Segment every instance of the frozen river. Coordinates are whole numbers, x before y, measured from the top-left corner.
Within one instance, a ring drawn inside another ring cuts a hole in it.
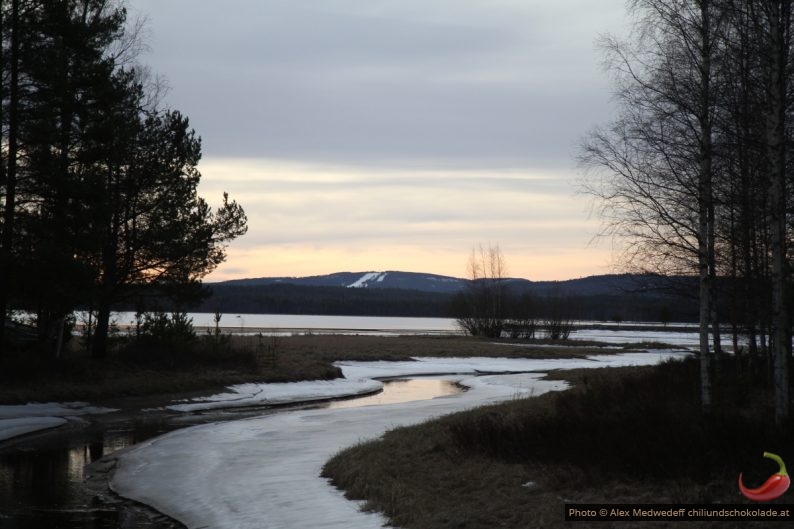
[[[362,440],[376,438],[392,427],[416,423],[440,415],[522,395],[532,395],[563,388],[565,384],[540,380],[541,373],[553,369],[656,363],[666,358],[683,356],[680,350],[648,353],[561,360],[496,359],[492,358],[422,359],[412,362],[341,363],[345,380],[283,384],[243,384],[206,400],[172,403],[164,410],[150,413],[184,414],[186,424],[206,423],[209,419],[196,419],[199,415],[216,413],[223,421],[182,428],[145,441],[133,433],[128,441],[119,442],[115,433],[110,446],[98,450],[95,438],[68,449],[68,456],[53,455],[54,464],[70,469],[64,481],[81,480],[83,465],[114,450],[128,447],[112,457],[118,459],[119,468],[111,484],[121,494],[154,507],[192,527],[242,528],[297,527],[380,527],[383,522],[379,515],[359,513],[357,505],[348,501],[318,476],[323,463],[339,450]],[[290,334],[313,333],[399,335],[460,333],[453,319],[225,314],[220,322],[224,332]],[[695,329],[681,324],[672,329],[627,323],[579,322],[571,338],[609,342],[663,341],[684,348],[697,344]],[[370,393],[382,387],[381,379],[422,376],[448,374],[423,380],[424,395],[417,396],[415,385],[389,403],[398,385],[365,401],[370,406],[348,409],[362,404],[350,400],[311,409],[264,411],[268,406]],[[80,421],[71,415],[85,411],[55,409],[22,411],[5,419],[12,427],[33,429]],[[63,527],[117,527],[117,516],[107,512],[105,523],[93,518]],[[213,327],[212,314],[190,314],[197,329]],[[45,503],[49,502],[50,488],[32,484],[32,490]],[[135,315],[123,312],[115,317],[120,326],[133,324]],[[12,527],[41,527],[39,513],[33,522]],[[454,383],[470,388],[467,392],[447,391]],[[4,518],[0,504],[0,528],[17,518]],[[18,499],[18,486],[13,484],[8,501]],[[58,488],[55,495],[70,496],[70,488]],[[0,457],[0,486],[4,480],[3,461]],[[144,420],[159,429],[157,417]],[[247,411],[230,412],[232,407]]]
[[[556,369],[654,364],[669,358],[679,358],[687,354],[679,351],[650,352],[572,359],[424,358],[411,362],[339,362],[354,391],[359,391],[362,384],[378,378],[448,373],[446,378],[470,388],[465,392],[427,400],[351,408],[302,409],[242,420],[196,426],[175,431],[139,444],[118,456],[118,468],[112,480],[113,489],[124,496],[149,505],[193,528],[235,529],[304,528],[381,528],[385,521],[379,514],[365,513],[319,476],[323,464],[336,452],[361,441],[378,437],[390,429],[476,406],[565,388],[565,382],[541,380],[543,372]],[[188,404],[211,408],[219,401],[244,403],[245,398],[261,398],[262,393],[278,399],[286,392],[305,397],[323,390],[310,381],[272,390],[263,385],[260,392],[242,387],[240,399],[228,393]]]

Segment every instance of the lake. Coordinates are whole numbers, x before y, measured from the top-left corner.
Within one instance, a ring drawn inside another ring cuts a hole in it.
[[[438,335],[463,334],[453,318],[445,318],[306,315],[257,314],[223,314],[219,326],[222,332],[236,334],[253,334],[258,333],[282,335],[303,334],[353,334],[390,336],[409,335]],[[622,322],[619,326],[613,322],[576,321],[570,338],[580,340],[589,340],[613,343],[661,342],[678,346],[697,347],[698,343],[697,326],[693,324],[669,324],[637,322]],[[214,315],[210,313],[188,313],[196,330],[201,333],[214,328]],[[135,325],[135,312],[121,312],[114,314],[114,319],[121,330],[128,330]]]
[[[390,317],[306,315],[256,314],[223,314],[219,323],[221,330],[226,333],[245,334],[252,333],[281,334],[285,335],[310,333],[327,334],[366,334],[389,335],[424,334],[453,334],[460,333],[454,319],[442,318]],[[197,331],[202,332],[215,327],[214,313],[188,313]],[[135,326],[135,313],[131,312],[114,313],[114,319],[122,330]]]

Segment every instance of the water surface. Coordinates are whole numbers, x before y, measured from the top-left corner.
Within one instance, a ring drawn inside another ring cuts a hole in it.
[[[384,382],[384,391],[370,396],[352,399],[331,401],[327,407],[332,409],[403,403],[453,395],[460,393],[464,389],[455,383],[454,379],[422,378],[413,378],[409,379],[395,379]]]

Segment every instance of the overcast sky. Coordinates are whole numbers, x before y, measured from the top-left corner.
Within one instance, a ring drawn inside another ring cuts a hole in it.
[[[624,0],[225,0],[129,0],[132,16],[146,16],[148,50],[140,59],[171,86],[164,103],[185,113],[203,140],[201,195],[217,205],[224,190],[244,206],[249,218],[249,233],[230,246],[227,261],[207,279],[211,281],[243,277],[316,275],[339,271],[402,270],[466,276],[466,258],[474,245],[500,244],[510,275],[536,280],[573,278],[612,271],[610,241],[592,242],[599,220],[589,216],[590,199],[576,194],[577,171],[572,156],[583,133],[610,118],[610,89],[595,42],[599,34],[625,32]]]

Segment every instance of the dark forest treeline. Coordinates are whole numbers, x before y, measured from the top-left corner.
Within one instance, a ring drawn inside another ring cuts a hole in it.
[[[8,309],[13,308],[34,312],[42,354],[58,356],[65,322],[76,307],[87,307],[96,313],[96,326],[90,347],[97,358],[106,356],[111,306],[154,286],[173,297],[196,293],[196,284],[225,258],[225,244],[246,231],[246,219],[242,209],[224,195],[222,206],[214,211],[196,192],[200,177],[197,167],[201,154],[201,141],[180,112],[160,106],[162,85],[137,61],[137,54],[145,45],[141,40],[141,24],[128,19],[123,0],[0,0],[0,278],[0,358],[6,347],[4,336]]]
[[[292,314],[392,316],[447,317],[449,312],[449,298],[447,294],[397,289],[358,289],[342,287],[306,286],[283,284],[252,286],[208,285],[211,294],[201,304],[190,309],[205,312]]]
[[[278,284],[254,286],[241,286],[215,284],[207,286],[211,295],[198,304],[185,307],[161,302],[159,306],[165,310],[184,309],[200,312],[212,312],[264,314],[294,314],[434,317],[456,317],[453,294],[401,289],[354,289],[343,287],[331,287]],[[533,316],[543,319],[551,314],[546,309],[555,305],[552,301],[563,304],[566,318],[582,320],[670,322],[697,322],[697,306],[689,299],[658,293],[619,293],[607,295],[532,295],[523,290],[521,295],[528,295],[534,300]],[[136,310],[133,304],[118,306],[119,310]]]

